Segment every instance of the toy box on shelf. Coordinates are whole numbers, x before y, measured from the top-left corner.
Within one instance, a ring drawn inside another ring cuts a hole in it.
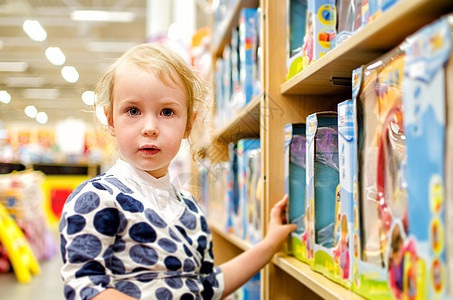
[[[403,249],[408,249],[401,254],[404,260],[403,287],[402,293],[406,294],[413,299],[443,299],[447,297],[448,276],[452,274],[447,273],[445,218],[446,202],[445,191],[446,139],[446,128],[447,124],[446,115],[447,89],[452,88],[446,83],[451,83],[452,78],[447,76],[448,71],[451,77],[452,66],[446,67],[448,61],[452,59],[452,37],[453,21],[451,16],[442,18],[435,22],[425,27],[406,39],[405,48],[406,55],[405,60],[403,86],[404,90],[403,99],[404,123],[407,149],[406,176],[407,184],[409,237],[403,244]]]
[[[338,46],[359,30],[365,26],[391,7],[398,1],[396,0],[330,0],[332,7],[336,9],[337,17],[336,30],[336,34],[331,44],[331,48]],[[334,9],[331,14],[335,14]]]
[[[335,4],[328,0],[287,0],[287,9],[288,13],[287,26],[288,30],[287,47],[287,79],[289,79],[299,72],[324,55],[331,49],[331,43],[335,36],[336,12]],[[299,40],[294,40],[294,36],[298,37],[303,35],[303,41],[301,46],[299,46]],[[305,28],[298,28],[302,22],[305,22]]]
[[[375,62],[354,71],[353,95],[356,100],[359,129],[356,133],[359,143],[358,157],[359,203],[360,218],[358,227],[354,226],[354,232],[359,237],[355,277],[353,287],[356,292],[367,297],[377,297],[393,299],[439,299],[452,298],[447,295],[448,278],[446,253],[445,212],[447,203],[445,195],[446,133],[446,105],[448,73],[452,66],[446,64],[451,58],[451,25],[445,17],[425,27],[407,39],[401,46]]]
[[[285,192],[289,197],[289,201],[286,218],[290,224],[297,224],[297,229],[293,232],[290,235],[286,251],[289,254],[304,262],[309,263],[308,249],[312,249],[307,244],[307,236],[306,231],[308,218],[306,212],[306,158],[306,126],[304,122],[297,124],[289,124],[285,125]]]
[[[305,35],[307,10],[307,0],[287,0],[287,42],[286,40],[287,60],[286,66],[287,72],[287,80],[303,70],[303,53],[302,48]]]
[[[242,89],[242,95],[236,91],[233,102],[233,112],[236,113],[239,111],[256,96],[262,91],[261,81],[259,73],[259,60],[258,58],[259,42],[260,10],[253,8],[245,8],[241,10],[239,24],[239,76]]]
[[[248,156],[260,148],[260,139],[242,139],[237,142],[237,171],[238,193],[238,198],[237,205],[233,206],[232,219],[232,224],[233,232],[239,237],[245,240],[247,237],[247,230],[248,224],[247,217],[248,197],[252,194],[246,189],[250,188],[249,183],[247,180],[252,178],[252,170],[248,164]],[[256,234],[260,235],[260,233],[252,233],[254,239]],[[256,197],[256,192],[254,201],[259,201]],[[259,205],[255,204],[255,207]]]
[[[244,196],[246,203],[246,240],[253,244],[257,243],[262,240],[261,221],[262,191],[263,191],[263,179],[261,171],[261,152],[260,147],[256,149],[253,149],[247,152],[245,159],[245,185],[241,191]]]
[[[338,223],[336,215],[339,210],[339,184],[338,153],[337,112],[320,112],[308,116],[306,120],[306,154],[307,214],[308,220],[306,229],[308,238],[307,245],[311,245],[309,251],[309,259],[312,259],[312,268],[317,271],[328,276],[334,271],[334,260],[333,249],[336,244],[335,229]]]
[[[330,271],[327,275],[334,280],[349,288],[352,286],[353,274],[354,252],[354,241],[358,242],[353,233],[354,224],[358,222],[358,216],[356,208],[357,198],[357,141],[354,136],[357,125],[355,114],[354,102],[351,100],[347,100],[338,104],[338,144],[340,195],[339,207],[336,211],[335,244],[333,251],[334,263],[334,270],[333,275]]]
[[[405,241],[408,232],[407,211],[407,195],[404,169],[406,162],[406,150],[401,99],[402,93],[401,85],[403,77],[404,55],[399,47],[384,56],[362,68],[356,69],[353,74],[353,97],[355,102],[358,127],[355,136],[357,142],[358,170],[358,202],[354,209],[354,214],[359,214],[359,222],[354,224],[354,274],[353,289],[358,293],[366,297],[384,297],[392,298],[388,282],[392,281],[388,267],[389,256],[392,245],[392,236]]]
[[[303,47],[304,61],[304,68],[320,58],[328,52],[331,48],[331,42],[335,36],[336,12],[336,8],[330,2],[330,0],[308,0],[307,7],[306,30]]]

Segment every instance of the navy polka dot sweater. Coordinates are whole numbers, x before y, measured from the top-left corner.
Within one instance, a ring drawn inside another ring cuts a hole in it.
[[[89,299],[105,289],[113,288],[137,299],[219,299],[223,291],[224,284],[222,271],[213,265],[212,238],[205,218],[199,205],[189,193],[176,190],[170,183],[168,174],[160,179],[156,179],[145,172],[134,168],[122,160],[118,160],[117,164],[106,173],[82,183],[68,198],[64,207],[60,224],[61,253],[63,261],[62,273],[65,299]]]

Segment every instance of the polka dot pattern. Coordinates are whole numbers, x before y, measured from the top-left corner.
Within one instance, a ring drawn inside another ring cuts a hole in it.
[[[102,244],[98,237],[90,234],[83,234],[75,237],[67,248],[67,253],[69,258],[69,262],[74,263],[81,263],[85,262],[89,260],[93,260],[101,251]]]
[[[132,247],[131,248],[129,252],[131,259],[138,264],[150,266],[156,264],[156,263],[158,259],[158,255],[156,251],[152,248],[144,245],[136,245]]]
[[[94,296],[98,294],[98,291],[95,289],[91,287],[85,287],[87,288],[83,288],[80,293],[83,300],[88,300],[94,297]]]
[[[74,208],[74,212],[81,214],[87,214],[89,213],[98,207],[100,203],[100,199],[98,195],[98,194],[95,193],[90,191],[91,192],[86,192],[81,195],[80,196],[76,201]]]
[[[132,282],[128,281],[121,281],[116,284],[115,285],[115,289],[131,297],[139,299],[141,296],[141,292],[138,286]]]
[[[90,299],[106,288],[113,288],[136,299],[206,299],[202,296],[219,297],[223,289],[223,274],[213,268],[212,240],[206,220],[199,206],[190,194],[176,192],[171,195],[179,198],[179,205],[183,205],[179,211],[175,211],[176,218],[170,222],[164,218],[154,201],[147,201],[156,194],[150,189],[155,188],[147,183],[142,183],[143,190],[137,191],[128,182],[133,179],[134,184],[143,179],[136,176],[132,169],[115,169],[116,165],[111,171],[83,183],[69,196],[66,202],[59,225],[60,235],[60,249],[64,265],[62,272],[65,283],[64,294],[66,299]]]
[[[120,221],[119,217],[118,210],[114,208],[104,208],[96,213],[93,220],[93,224],[96,231],[104,235],[110,236],[114,236],[117,231]]]
[[[151,209],[147,209],[145,212],[145,215],[152,225],[159,228],[163,228],[167,227],[167,223],[157,214],[155,210]]]
[[[68,235],[74,234],[80,232],[85,227],[86,223],[85,219],[83,216],[79,215],[75,215],[68,218],[67,219],[67,225],[68,223],[67,231]]]
[[[83,265],[81,269],[75,273],[75,277],[77,278],[90,275],[105,275],[105,269],[103,265],[102,266],[99,262],[93,261],[91,261]]]
[[[173,256],[169,256],[164,259],[164,263],[166,268],[171,271],[178,271],[180,268],[181,270],[182,264],[181,262],[177,257]]]
[[[135,241],[141,243],[152,243],[156,240],[157,234],[155,230],[148,224],[144,222],[140,222],[133,225],[129,230],[129,236]]]
[[[181,216],[180,221],[185,227],[191,230],[193,230],[196,228],[197,222],[196,224],[197,219],[196,219],[195,215],[187,210],[185,210],[184,214]]]
[[[158,245],[164,250],[170,253],[174,253],[177,249],[177,245],[171,240],[167,238],[163,238],[158,241]]]
[[[109,192],[109,194],[113,194],[113,190],[109,186],[102,184],[98,182],[94,182],[92,183],[95,188],[99,190],[103,190]]]
[[[158,289],[157,289],[155,294],[156,298],[156,299],[163,300],[172,300],[173,298],[172,292],[169,289],[165,288],[160,288]]]
[[[142,212],[144,208],[143,204],[139,201],[128,195],[121,193],[117,195],[116,199],[123,209],[124,210],[130,212]]]

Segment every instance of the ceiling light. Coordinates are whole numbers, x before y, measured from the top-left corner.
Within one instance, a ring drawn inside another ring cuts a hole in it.
[[[82,96],[82,101],[86,104],[91,106],[94,105],[96,98],[95,93],[92,91],[85,91],[84,93],[83,91],[81,98]]]
[[[7,104],[11,101],[11,96],[7,91],[3,90],[1,91],[0,92],[0,102]]]
[[[47,34],[46,32],[39,22],[40,21],[34,20],[26,20],[23,24],[23,28],[24,30],[31,39],[37,41],[43,41],[47,38]]]
[[[51,63],[55,65],[62,65],[66,61],[66,57],[65,56],[59,47],[48,47],[45,52],[46,56]]]
[[[76,67],[70,66],[66,66],[62,68],[61,73],[64,79],[69,82],[72,83],[73,83],[77,82],[79,78],[79,74],[75,68]]]
[[[39,122],[41,124],[46,124],[48,120],[48,117],[46,113],[44,112],[39,112],[38,114],[37,112],[36,118],[37,122]]]
[[[100,106],[96,107],[96,116],[101,124],[106,125],[107,125],[107,119],[104,110],[104,108]]]
[[[43,85],[45,81],[44,82],[44,78],[40,77],[7,77],[4,83],[11,87],[39,87]]]
[[[27,70],[28,66],[29,65],[25,62],[0,62],[0,71],[7,72],[23,72]]]
[[[30,99],[56,99],[60,96],[60,91],[57,89],[25,89],[23,93],[24,97]]]
[[[30,105],[26,107],[25,107],[24,111],[26,115],[27,116],[31,118],[35,118],[37,116],[38,112],[35,106],[31,105]]]
[[[76,10],[71,13],[71,19],[75,21],[84,21],[105,22],[132,22],[135,18],[135,14],[132,12],[110,11],[93,10]]]

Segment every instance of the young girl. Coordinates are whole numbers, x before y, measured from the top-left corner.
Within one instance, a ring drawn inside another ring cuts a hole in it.
[[[203,83],[178,55],[160,45],[144,44],[130,49],[113,64],[102,78],[97,88],[97,105],[103,105],[108,122],[108,130],[116,141],[120,156],[117,162],[109,171],[83,183],[69,196],[64,207],[60,224],[61,250],[63,260],[62,275],[65,284],[64,294],[67,299],[218,299],[227,296],[246,282],[270,260],[290,232],[296,229],[294,225],[283,225],[281,215],[287,202],[287,196],[278,202],[271,211],[267,235],[259,244],[230,261],[218,267],[214,267],[211,234],[201,208],[191,194],[175,188],[170,182],[168,166],[179,150],[182,139],[188,138],[194,122],[196,103],[207,96]]]

